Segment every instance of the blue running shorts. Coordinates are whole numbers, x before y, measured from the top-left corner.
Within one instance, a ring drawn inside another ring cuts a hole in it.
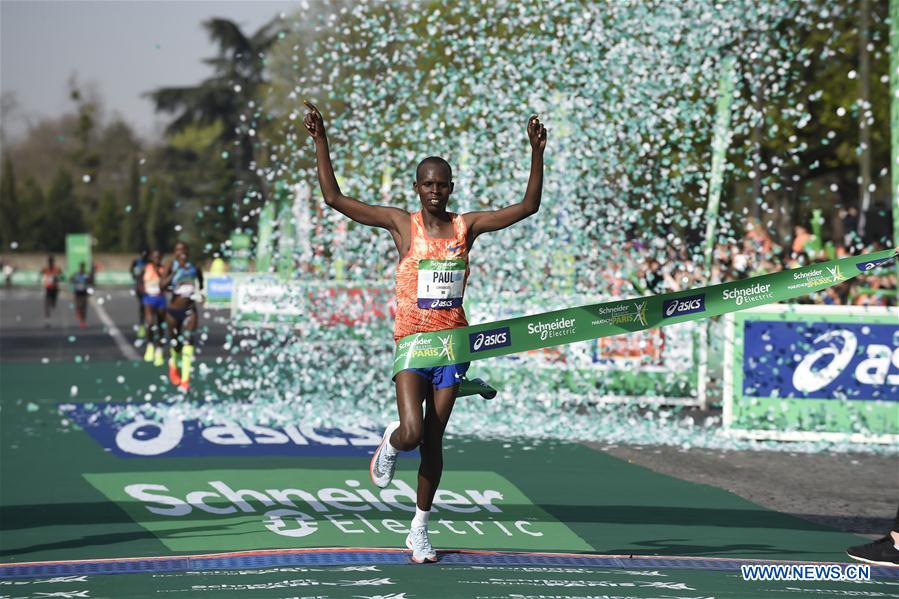
[[[428,380],[437,389],[446,388],[461,383],[463,378],[470,366],[470,362],[466,362],[457,364],[424,368],[415,368],[409,369]]]
[[[146,306],[150,306],[158,310],[164,310],[166,306],[165,295],[144,295],[142,298],[142,304]]]

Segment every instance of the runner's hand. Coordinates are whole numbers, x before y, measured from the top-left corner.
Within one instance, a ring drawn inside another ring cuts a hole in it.
[[[534,114],[528,119],[527,132],[530,143],[533,150],[543,150],[545,147],[547,139],[547,130],[539,121],[538,115]]]
[[[304,100],[304,104],[308,110],[304,118],[304,125],[312,138],[317,141],[325,138],[325,129],[322,116],[318,109],[308,101]]]

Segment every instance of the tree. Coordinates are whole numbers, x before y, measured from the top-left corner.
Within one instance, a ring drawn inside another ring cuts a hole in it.
[[[22,242],[19,238],[20,233],[19,202],[16,185],[13,163],[7,155],[4,160],[2,179],[0,183],[0,248],[8,248],[10,243],[14,241]]]
[[[889,52],[885,50],[889,32],[888,3],[871,3],[870,22],[863,36],[854,2],[833,3],[829,0],[815,0],[816,12],[828,15],[827,19],[785,19],[781,27],[766,33],[772,37],[770,42],[786,45],[795,61],[782,72],[770,68],[762,75],[760,65],[748,65],[742,87],[749,99],[759,107],[750,118],[754,129],[735,132],[731,161],[736,179],[747,185],[743,165],[750,164],[758,181],[751,197],[734,197],[733,210],[735,214],[760,193],[767,211],[765,222],[770,221],[782,239],[790,239],[792,225],[808,223],[813,209],[822,208],[826,217],[833,214],[835,206],[859,206],[859,180],[865,177],[862,159],[870,161],[873,173],[889,165],[889,85],[883,82],[888,75]],[[862,37],[873,44],[874,50],[866,59],[870,63],[860,70],[870,70],[870,87],[861,99],[859,88],[851,80]],[[749,45],[742,55],[757,51]],[[794,10],[801,8],[803,3],[793,3]]]
[[[65,239],[67,234],[74,233],[83,233],[85,229],[84,223],[75,193],[73,179],[68,171],[60,169],[54,178],[46,198],[43,222],[39,235],[39,249],[51,251],[63,251],[65,247]]]
[[[101,198],[98,209],[93,222],[93,235],[97,240],[98,250],[103,251],[117,251],[121,249],[121,234],[120,226],[122,219],[121,211],[115,194],[111,191],[106,191]]]
[[[20,245],[21,249],[33,250],[42,249],[40,245],[40,236],[46,208],[46,200],[42,189],[34,178],[27,177],[22,189],[19,216],[19,223],[21,234]]]
[[[243,33],[238,25],[229,20],[216,18],[206,21],[204,25],[211,39],[218,44],[218,55],[205,61],[213,67],[214,75],[194,86],[160,88],[150,94],[158,111],[175,113],[176,117],[167,128],[167,133],[174,135],[190,127],[206,128],[216,124],[221,125],[217,139],[217,154],[229,167],[233,175],[225,178],[238,181],[240,185],[229,186],[229,205],[245,215],[261,202],[262,185],[256,173],[255,139],[263,120],[258,110],[260,90],[265,83],[266,53],[278,38],[277,19],[271,21],[249,36]],[[252,203],[242,201],[250,196],[261,200]]]
[[[96,89],[90,85],[82,85],[71,79],[69,98],[73,101],[66,113],[50,119],[42,119],[31,125],[21,138],[4,147],[5,154],[15,166],[16,179],[20,181],[31,179],[43,191],[49,190],[61,169],[71,173],[82,218],[78,220],[87,231],[93,231],[100,202],[106,193],[113,193],[119,200],[128,198],[136,209],[140,199],[137,157],[141,151],[141,142],[131,127],[118,117],[108,122],[103,117],[103,103]],[[32,215],[46,213],[46,206],[26,206],[22,205],[20,228],[26,220],[34,227],[44,228],[44,219],[32,219]],[[117,226],[116,236],[129,240],[134,238],[125,229],[129,223],[123,218]],[[23,228],[20,236],[34,240],[44,234],[42,230],[27,234]],[[1,98],[5,119],[9,101],[5,95]],[[138,214],[137,229],[143,230],[145,224]]]
[[[146,236],[151,246],[163,252],[170,248],[174,237],[174,207],[165,185],[160,185],[158,179],[152,179],[147,186],[144,195],[143,207],[145,216],[146,228]]]
[[[170,137],[169,144],[154,152],[148,160],[155,172],[161,173],[156,177],[159,184],[166,185],[179,200],[181,214],[193,216],[192,222],[182,222],[186,229],[181,235],[214,247],[224,242],[240,223],[240,204],[235,201],[235,190],[240,186],[235,172],[228,160],[222,158],[220,147],[214,140],[220,127],[221,123],[207,127],[188,126],[179,133]]]
[[[140,165],[137,158],[132,158],[127,181],[127,188],[125,194],[126,202],[121,225],[121,246],[124,251],[133,252],[141,251],[147,247],[146,226],[142,209]]]
[[[86,185],[81,195],[85,215],[92,216],[97,213],[101,190],[97,184],[101,166],[101,160],[97,135],[101,125],[101,109],[98,94],[92,89],[88,88],[88,93],[83,93],[74,75],[69,80],[70,98],[77,106],[77,126],[75,130],[77,146],[70,158],[73,167],[83,180]]]

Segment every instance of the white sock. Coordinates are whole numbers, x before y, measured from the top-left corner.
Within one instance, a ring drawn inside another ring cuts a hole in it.
[[[416,505],[416,510],[415,515],[412,521],[411,528],[427,527],[429,522],[430,510],[425,511],[420,509]]]

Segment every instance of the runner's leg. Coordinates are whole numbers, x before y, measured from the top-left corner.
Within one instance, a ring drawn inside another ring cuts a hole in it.
[[[181,352],[182,358],[180,378],[181,384],[186,390],[188,388],[191,374],[194,352],[193,338],[198,322],[198,315],[195,307],[193,311],[182,323],[182,338],[183,344]]]
[[[412,549],[412,560],[418,563],[432,562],[437,561],[438,556],[430,542],[428,531],[431,506],[441,477],[443,468],[442,449],[442,440],[458,390],[458,385],[437,389],[429,384],[429,391],[425,399],[426,409],[422,442],[420,446],[421,462],[419,468],[415,515],[412,520],[406,540],[406,547]]]
[[[442,475],[443,466],[442,443],[444,433],[454,405],[459,385],[434,390],[427,398],[427,406],[424,422],[424,433],[420,449],[421,457],[421,462],[418,475],[417,508],[426,511],[430,509]]]
[[[147,329],[147,346],[144,357],[144,361],[153,361],[155,354],[155,347],[162,344],[160,328],[160,322],[157,316],[155,307],[148,305],[143,305],[144,317],[145,321],[148,325]]]
[[[181,385],[181,380],[180,370],[181,368],[181,352],[177,342],[177,338],[173,333],[175,330],[175,319],[170,315],[166,309],[159,312],[160,318],[165,322],[164,326],[165,332],[166,344],[169,348],[168,371],[170,383],[174,385]]]
[[[145,306],[143,304],[143,294],[135,289],[135,293],[138,304],[138,323],[137,338],[144,338],[146,335],[146,330],[147,318]]]
[[[430,382],[416,372],[409,370],[398,372],[396,379],[397,404],[399,415],[400,425],[391,436],[389,442],[393,447],[401,451],[408,451],[413,450],[421,444],[423,430],[423,412],[422,403],[428,394],[430,387]]]
[[[179,325],[176,319],[166,310],[161,312],[165,323],[165,332],[171,352],[171,357],[176,358],[176,364],[180,359],[181,350]]]
[[[86,319],[86,306],[87,296],[83,294],[76,294],[75,299],[75,307],[76,315],[82,327],[85,323]]]

